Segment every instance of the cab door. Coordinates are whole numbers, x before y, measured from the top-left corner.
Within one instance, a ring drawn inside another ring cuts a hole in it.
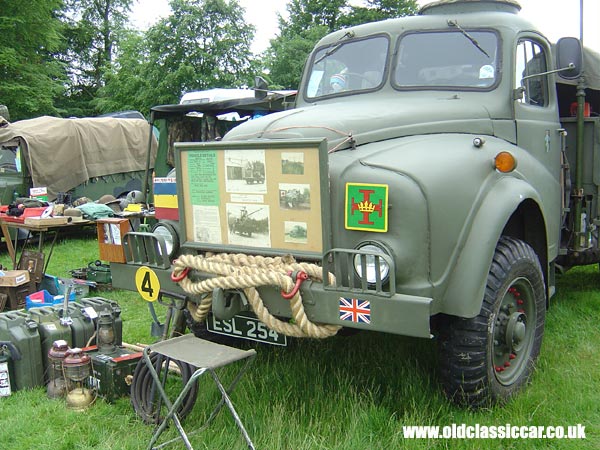
[[[556,90],[554,86],[554,75],[538,75],[552,69],[549,49],[533,36],[523,36],[517,42],[515,49],[515,62],[514,85],[515,91],[514,112],[517,134],[517,145],[534,158],[532,164],[521,168],[523,174],[537,190],[542,198],[543,203],[542,207],[547,220],[548,240],[551,260],[556,255],[561,211],[560,163],[562,134],[561,136]]]

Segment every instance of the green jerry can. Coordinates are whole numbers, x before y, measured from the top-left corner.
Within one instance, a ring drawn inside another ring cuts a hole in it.
[[[122,324],[121,309],[117,302],[101,297],[86,297],[77,301],[84,307],[92,307],[96,312],[99,317],[103,311],[107,311],[111,313],[113,318],[115,338],[115,345],[122,345]],[[97,319],[94,319],[95,325],[97,328]],[[91,345],[96,345],[96,342],[92,341]]]
[[[9,341],[17,348],[21,358],[17,360],[11,360],[12,371],[11,376],[11,385],[13,390],[28,389],[44,386],[44,369],[42,357],[41,341],[37,323],[29,317],[29,315],[23,311],[11,311],[0,314],[0,341]]]
[[[96,327],[94,319],[97,315],[94,310],[90,311],[89,308],[78,302],[69,302],[66,313],[65,314],[63,305],[56,305],[52,307],[59,319],[67,320],[70,324],[72,341],[72,347],[82,348],[92,344]]]
[[[70,324],[63,321],[58,315],[55,307],[47,306],[45,307],[33,308],[28,311],[29,315],[38,325],[41,344],[42,359],[45,377],[45,382],[49,382],[49,368],[48,353],[52,347],[54,341],[61,340],[66,341],[71,348],[72,346],[72,336]]]
[[[130,387],[135,369],[142,356],[142,352],[134,352],[117,346],[112,353],[102,353],[98,351],[96,346],[83,349],[91,357],[93,374],[90,378],[90,385],[95,387],[99,396],[109,402],[113,402],[121,397],[125,397],[130,395]]]

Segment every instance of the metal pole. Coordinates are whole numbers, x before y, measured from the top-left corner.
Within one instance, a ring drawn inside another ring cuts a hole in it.
[[[583,34],[584,36],[583,29],[583,8],[584,6],[583,1],[585,0],[580,0],[580,41],[583,47]]]
[[[585,90],[584,70],[578,81],[576,94],[577,104],[577,109],[576,128],[577,132],[576,141],[576,165],[574,198],[575,202],[574,217],[574,229],[576,236],[574,248],[577,251],[581,251],[589,247],[587,220],[584,217],[583,199],[584,195],[583,180],[584,150],[584,117],[585,99],[586,95]],[[583,0],[580,0],[580,40],[583,47]]]
[[[150,202],[149,194],[150,192],[150,185],[149,181],[151,170],[151,166],[153,162],[151,160],[152,153],[153,133],[153,123],[152,118],[149,124],[149,134],[147,155],[145,172],[144,177],[142,191],[144,197],[143,200],[147,206]]]

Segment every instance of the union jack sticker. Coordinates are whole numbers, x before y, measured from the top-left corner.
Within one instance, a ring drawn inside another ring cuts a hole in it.
[[[339,308],[340,320],[350,321],[357,323],[363,323],[370,324],[370,302],[352,298],[346,298],[340,297],[339,302]]]

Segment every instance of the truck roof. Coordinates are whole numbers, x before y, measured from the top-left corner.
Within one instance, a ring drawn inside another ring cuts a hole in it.
[[[192,112],[207,113],[214,115],[218,115],[237,112],[241,116],[247,115],[261,111],[270,112],[284,111],[289,104],[294,102],[297,90],[292,91],[281,91],[269,92],[266,97],[262,99],[258,99],[254,97],[245,97],[218,101],[206,102],[201,100],[197,101],[190,101],[182,104],[158,105],[151,108],[150,121],[153,124],[156,120],[185,115]]]

